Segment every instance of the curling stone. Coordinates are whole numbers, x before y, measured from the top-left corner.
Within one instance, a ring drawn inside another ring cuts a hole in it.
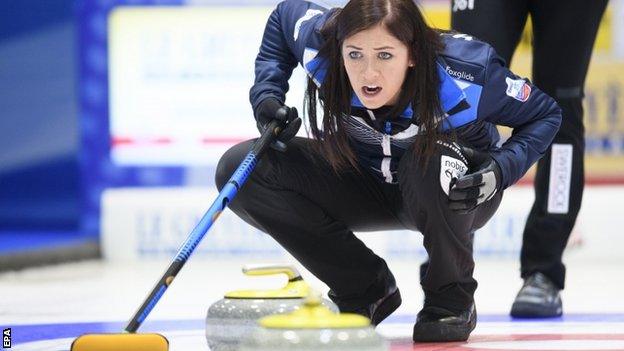
[[[321,304],[320,295],[312,294],[305,301],[301,308],[289,314],[264,317],[258,321],[259,325],[249,337],[241,343],[239,351],[317,351],[321,350],[342,351],[389,351],[389,343],[378,334],[371,325],[369,319],[358,314],[344,313],[336,313],[328,309]]]
[[[286,274],[288,278],[288,283],[280,289],[272,290],[242,290],[229,292],[225,294],[224,298],[211,305],[208,310],[206,320],[206,338],[211,351],[224,351],[237,350],[241,341],[248,337],[256,327],[258,319],[271,315],[290,313],[300,308],[305,298],[309,293],[310,287],[303,279],[295,267],[287,265],[273,265],[246,265],[242,270],[244,274],[251,276]],[[329,300],[322,300],[321,303],[337,313],[338,307]]]

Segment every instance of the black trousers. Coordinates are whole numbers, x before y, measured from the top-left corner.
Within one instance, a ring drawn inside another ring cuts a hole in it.
[[[413,156],[413,148],[408,150],[401,159],[398,171],[399,184],[382,183],[364,170],[351,169],[336,173],[330,166],[311,146],[311,141],[303,138],[294,138],[284,153],[269,149],[229,207],[248,223],[270,235],[312,273],[330,287],[330,296],[343,311],[353,311],[379,299],[394,280],[386,262],[354,235],[353,231],[397,230],[401,229],[420,230],[424,236],[424,245],[430,257],[429,270],[421,283],[425,293],[425,304],[443,307],[458,311],[471,306],[477,283],[473,278],[472,233],[490,218],[500,203],[501,193],[470,215],[458,215],[448,209],[448,199],[440,184],[440,155],[452,155],[448,149],[440,147],[438,154],[431,158],[425,172],[419,167]],[[224,154],[217,167],[216,183],[220,190],[249,150],[252,140],[234,146]],[[413,278],[419,279],[416,271]]]
[[[599,23],[609,0],[452,0],[452,29],[472,35],[491,44],[500,55],[509,63],[518,43],[528,15],[531,15],[534,34],[533,41],[533,83],[556,100],[563,111],[562,125],[546,155],[538,162],[534,185],[535,191],[535,200],[524,229],[521,256],[521,274],[523,278],[535,272],[541,272],[549,277],[563,290],[565,279],[565,267],[562,261],[562,255],[576,220],[581,204],[584,185],[584,165],[583,160],[585,147],[582,100],[585,80]]]

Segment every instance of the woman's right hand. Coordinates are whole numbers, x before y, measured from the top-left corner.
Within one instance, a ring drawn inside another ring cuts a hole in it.
[[[285,126],[275,142],[271,146],[278,151],[285,151],[286,147],[285,143],[293,138],[297,134],[302,122],[298,115],[297,109],[293,107],[289,107],[281,103],[278,99],[269,97],[265,99],[259,104],[254,113],[257,123],[258,130],[262,134],[270,122],[275,119],[283,122]]]

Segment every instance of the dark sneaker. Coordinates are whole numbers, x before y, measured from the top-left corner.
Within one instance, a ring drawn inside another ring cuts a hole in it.
[[[466,341],[476,326],[476,309],[474,303],[470,308],[458,314],[444,308],[432,306],[425,307],[418,313],[416,321],[413,331],[413,341],[418,342],[439,342]]]
[[[510,313],[511,317],[524,318],[537,318],[558,317],[562,315],[562,303],[560,295],[560,289],[547,277],[543,273],[536,272],[525,279],[524,284],[518,293],[512,306]]]

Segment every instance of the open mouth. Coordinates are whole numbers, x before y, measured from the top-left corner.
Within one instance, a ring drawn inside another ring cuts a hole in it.
[[[363,94],[368,97],[372,97],[377,95],[378,94],[379,94],[382,89],[381,87],[377,86],[363,86],[362,89]]]

